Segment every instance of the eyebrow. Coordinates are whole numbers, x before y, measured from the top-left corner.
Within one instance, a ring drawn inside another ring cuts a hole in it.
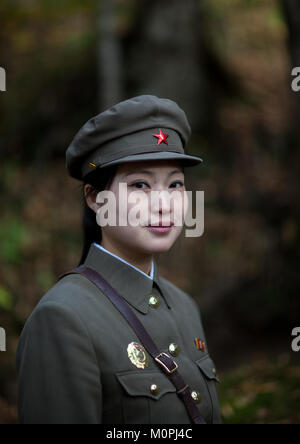
[[[124,177],[128,177],[129,175],[138,174],[147,174],[151,176],[155,175],[152,172],[148,170],[141,170],[139,171],[135,171],[125,174]],[[174,174],[179,173],[183,173],[183,171],[178,169],[177,170],[173,170],[173,171],[169,173],[168,177]]]

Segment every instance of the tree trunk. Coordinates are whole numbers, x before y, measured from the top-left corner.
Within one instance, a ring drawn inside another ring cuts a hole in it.
[[[289,33],[289,39],[288,43],[291,60],[291,72],[294,67],[300,67],[300,4],[299,0],[281,0],[281,5],[287,22]],[[294,161],[289,163],[294,166],[298,165],[299,153],[300,128],[298,118],[300,111],[300,92],[293,92],[295,103],[295,108],[294,117],[291,123],[289,143],[287,145],[287,152],[290,161],[290,156],[294,156]]]
[[[115,0],[101,0],[99,7],[98,20],[98,36],[99,40],[98,47],[98,98],[99,110],[103,110],[112,106],[122,100],[122,61],[120,41],[117,31],[117,21]]]
[[[139,10],[134,31],[127,45],[125,62],[126,66],[127,89],[131,95],[146,94],[151,94],[174,100],[186,111],[188,118],[194,130],[201,130],[207,118],[207,88],[201,55],[199,24],[199,2],[195,0],[167,0],[163,1],[157,0],[139,0],[138,4]]]
[[[300,4],[299,0],[281,0],[282,9],[285,15],[290,34],[289,39],[289,44],[292,62],[294,66],[300,66]]]

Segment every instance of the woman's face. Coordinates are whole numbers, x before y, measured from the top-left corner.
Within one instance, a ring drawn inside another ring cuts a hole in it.
[[[146,161],[123,164],[119,165],[109,190],[113,192],[116,199],[116,226],[102,226],[102,239],[120,250],[134,251],[139,254],[152,254],[165,252],[170,249],[180,234],[182,230],[187,207],[183,170],[180,161],[174,160],[170,161],[165,160],[161,161]],[[121,213],[127,217],[126,226],[121,226],[118,219]],[[126,193],[122,195],[119,187],[121,183]],[[139,224],[133,227],[131,220],[134,220],[134,225]],[[137,203],[139,209],[137,213]]]

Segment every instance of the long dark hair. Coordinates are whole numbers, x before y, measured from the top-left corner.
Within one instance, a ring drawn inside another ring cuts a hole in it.
[[[96,217],[96,213],[87,205],[83,187],[87,184],[92,185],[89,194],[95,192],[99,192],[109,188],[114,178],[118,165],[113,165],[110,167],[103,168],[92,171],[85,176],[83,180],[82,189],[83,218],[82,220],[83,236],[83,246],[82,255],[78,266],[84,263],[91,245],[94,242],[100,243],[102,239],[101,227],[97,224]]]

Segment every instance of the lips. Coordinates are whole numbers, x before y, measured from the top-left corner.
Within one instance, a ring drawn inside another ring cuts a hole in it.
[[[175,223],[171,222],[167,225],[167,224],[160,221],[158,225],[154,226],[156,225],[150,226],[152,225],[147,226],[148,230],[155,233],[167,233],[171,231],[174,224]]]

